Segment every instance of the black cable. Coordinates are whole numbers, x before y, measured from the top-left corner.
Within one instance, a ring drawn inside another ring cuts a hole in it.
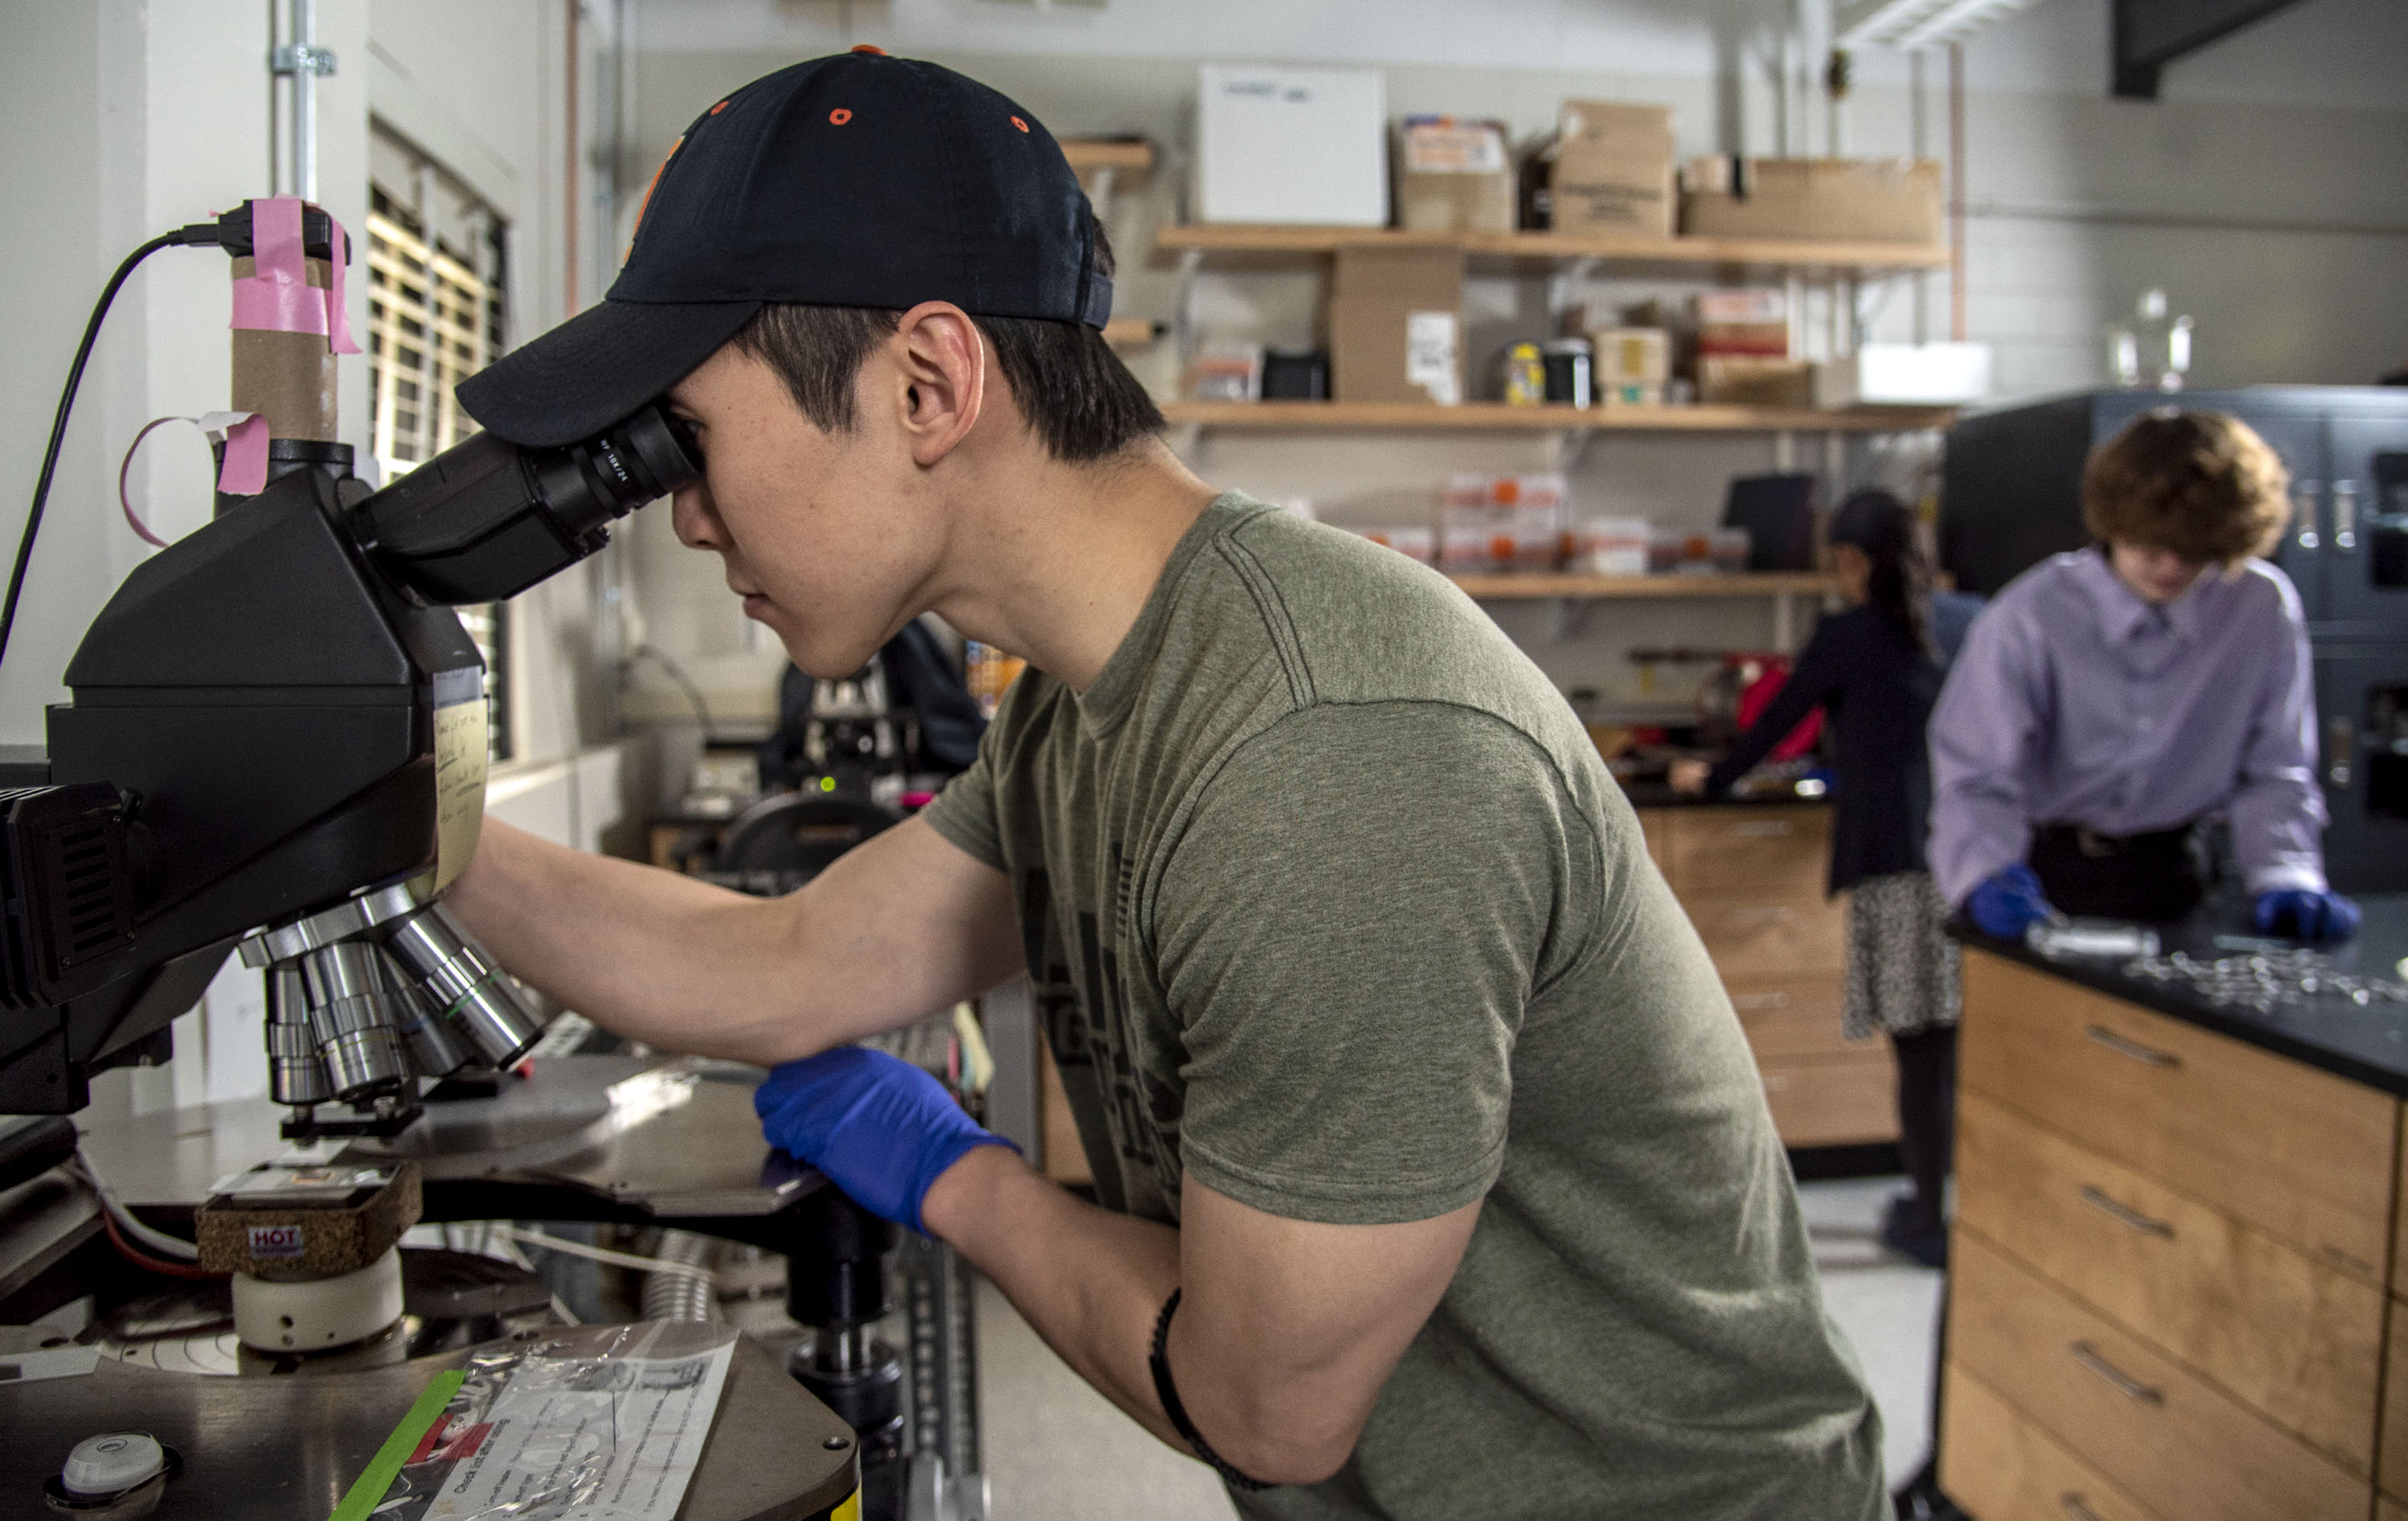
[[[67,376],[8,584],[4,606],[0,606],[0,662],[5,659],[24,581],[79,382],[104,321],[117,293],[137,265],[151,253],[166,247],[218,243],[218,223],[203,222],[178,228],[144,243],[126,257],[106,285],[93,311]]]

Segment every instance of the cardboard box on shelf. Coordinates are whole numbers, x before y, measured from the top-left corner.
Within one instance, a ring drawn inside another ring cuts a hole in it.
[[[1407,402],[1455,405],[1464,395],[1462,298],[1465,259],[1459,249],[1341,248],[1336,254],[1328,305],[1333,395],[1338,402]]]
[[[1674,145],[1670,107],[1567,99],[1561,109],[1557,139],[1540,150],[1532,170],[1544,185],[1534,187],[1534,200],[1554,231],[1570,233],[1622,233],[1669,238],[1675,231]]]
[[[1928,343],[1925,344],[1865,344],[1852,356],[1816,365],[1815,404],[1827,408],[1875,405],[1956,406],[1978,402],[1988,397],[1991,382],[1991,351],[1985,343]]]
[[[1398,123],[1396,146],[1396,200],[1398,226],[1414,231],[1506,233],[1515,230],[1514,173],[1504,123],[1488,120],[1462,120],[1442,116],[1408,116]]]
[[[1934,245],[1943,240],[1940,165],[1933,160],[1706,157],[1690,159],[1683,170],[1682,231],[1687,235],[1838,239]]]
[[[1787,358],[1791,349],[1785,293],[1773,287],[1714,288],[1699,293],[1695,299],[1698,330],[1697,355],[1703,357]]]
[[[1196,216],[1205,222],[1385,227],[1389,222],[1384,77],[1379,71],[1206,65],[1199,69]]]
[[[1698,361],[1698,396],[1703,403],[1781,408],[1807,408],[1814,405],[1813,366],[1810,361],[1732,356],[1708,356]]]
[[[1594,377],[1598,406],[1661,404],[1664,385],[1670,374],[1670,335],[1666,329],[1651,327],[1611,327],[1592,329],[1588,335],[1595,350]]]

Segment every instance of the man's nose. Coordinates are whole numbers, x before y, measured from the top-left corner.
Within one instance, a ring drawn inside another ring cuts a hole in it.
[[[679,539],[690,548],[717,550],[725,547],[715,510],[709,497],[707,484],[696,481],[676,492],[672,497],[672,526]]]

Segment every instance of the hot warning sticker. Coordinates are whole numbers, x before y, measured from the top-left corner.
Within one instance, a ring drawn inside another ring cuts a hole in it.
[[[303,1227],[297,1224],[272,1226],[253,1226],[249,1228],[250,1253],[255,1258],[276,1258],[297,1257],[303,1255]]]

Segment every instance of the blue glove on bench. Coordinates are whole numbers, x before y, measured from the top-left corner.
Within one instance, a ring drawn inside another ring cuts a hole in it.
[[[847,1045],[776,1068],[754,1094],[754,1106],[768,1141],[819,1169],[862,1208],[882,1218],[924,1231],[920,1209],[930,1185],[953,1164],[977,1146],[1012,1144],[976,1125],[938,1081],[914,1066],[880,1051]]]
[[[2005,940],[2019,940],[2029,924],[2050,918],[2055,911],[2045,896],[2040,881],[2028,866],[2018,862],[1999,871],[1977,886],[1965,903],[1966,912],[1985,934]]]
[[[2344,940],[2355,934],[2361,920],[2360,911],[2351,899],[2325,890],[2288,889],[2264,892],[2256,897],[2254,923],[2258,932],[2277,934],[2306,940]]]

